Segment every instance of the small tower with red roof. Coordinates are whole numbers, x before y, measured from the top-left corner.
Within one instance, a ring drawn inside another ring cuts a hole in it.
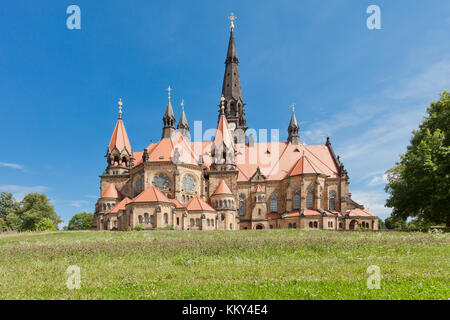
[[[226,183],[225,180],[221,180],[214,192],[210,197],[210,201],[212,205],[217,212],[217,230],[239,230],[238,223],[236,205],[236,199],[234,195]]]

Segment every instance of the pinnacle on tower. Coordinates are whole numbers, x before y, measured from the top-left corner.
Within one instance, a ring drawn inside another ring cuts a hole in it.
[[[184,100],[183,98],[181,103],[182,111],[177,127],[177,129],[185,136],[187,136],[189,132],[189,127],[184,109]]]
[[[163,117],[163,123],[164,125],[162,134],[162,138],[168,138],[172,137],[172,136],[175,131],[175,121],[176,121],[171,103],[171,92],[172,90],[170,86],[169,86],[167,90],[168,92],[168,102],[167,104],[165,113]]]
[[[294,111],[295,104],[292,104],[292,114],[290,122],[288,129],[289,137],[288,136],[288,141],[296,145],[299,143],[299,137],[298,133],[299,131],[299,127],[295,114],[295,109]]]

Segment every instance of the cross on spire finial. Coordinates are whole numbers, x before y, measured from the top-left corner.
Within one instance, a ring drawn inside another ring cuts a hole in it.
[[[233,11],[230,16],[227,18],[231,21],[230,28],[232,30],[233,30],[235,26],[234,25],[234,20],[238,19],[237,18],[236,15],[235,17]]]
[[[183,98],[180,104],[182,108],[183,111],[184,109],[184,100]]]
[[[119,119],[121,119],[122,113],[122,103],[123,105],[122,100],[122,98],[120,98],[118,102],[119,108]]]
[[[295,110],[295,103],[293,103],[291,104],[292,110],[293,113]]]
[[[167,88],[168,94],[168,98],[170,102],[171,96],[171,91],[173,90],[170,86],[169,84],[169,87]]]

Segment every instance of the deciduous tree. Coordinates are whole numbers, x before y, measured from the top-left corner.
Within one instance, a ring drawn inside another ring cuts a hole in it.
[[[69,222],[67,230],[88,230],[92,228],[93,217],[93,213],[81,212],[83,213],[76,214],[73,216]]]
[[[385,206],[393,208],[391,219],[398,221],[405,221],[410,217],[415,217],[419,222],[428,223],[445,224],[450,227],[450,153],[450,92],[444,91],[439,101],[431,103],[427,110],[428,115],[423,121],[418,130],[413,131],[413,136],[405,154],[401,155],[400,162],[387,172],[388,178],[388,183],[385,190],[390,194]]]

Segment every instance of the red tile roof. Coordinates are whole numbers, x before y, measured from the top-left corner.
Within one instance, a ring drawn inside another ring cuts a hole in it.
[[[133,203],[146,202],[161,202],[172,203],[158,188],[154,186],[151,186],[137,196],[132,200]]]
[[[106,189],[104,193],[102,194],[101,198],[107,198],[122,199],[123,197],[119,191],[114,183],[111,183]]]
[[[228,123],[225,115],[221,114],[219,119],[216,131],[213,142],[217,147],[224,145],[228,148],[233,148],[234,150],[234,140],[230,130],[229,129]]]
[[[120,151],[122,151],[126,147],[127,151],[131,153],[132,151],[131,147],[125,127],[122,119],[118,119],[109,144],[109,151],[112,151],[115,147]]]
[[[169,199],[170,202],[174,203],[177,209],[181,208],[185,208],[185,207],[181,202],[176,199]]]
[[[355,208],[357,209],[347,210],[346,212],[349,217],[375,217],[375,215],[371,212],[365,209]]]
[[[292,169],[290,173],[290,176],[300,175],[301,174],[314,173],[318,173],[319,171],[310,159],[306,156],[302,156],[297,162]]]
[[[235,159],[236,165],[238,172],[238,182],[247,181],[254,175],[259,166],[262,174],[269,180],[281,180],[290,175],[294,175],[302,173],[319,173],[324,174],[332,178],[338,178],[338,168],[331,153],[329,148],[325,145],[306,145],[302,144],[296,145],[287,142],[267,143],[255,143],[253,147],[243,144],[235,144],[234,147],[237,153]],[[173,156],[174,148],[178,148],[181,162],[191,164],[197,165],[200,154],[202,157],[204,166],[210,167],[212,161],[210,152],[213,142],[209,141],[197,142],[188,142],[184,139],[179,137],[174,140],[167,138],[163,139],[157,143],[152,144],[147,147],[150,162],[167,161],[171,161]],[[135,165],[142,163],[142,152],[134,152]],[[215,138],[219,139],[220,135],[216,135]],[[230,137],[225,139],[229,142]]]
[[[218,186],[213,194],[214,195],[218,195],[227,194],[232,195],[232,193],[230,189],[227,185],[225,181],[223,180],[221,180]]]
[[[123,199],[111,209],[106,212],[106,214],[111,213],[118,213],[120,209],[121,210],[124,210],[126,205],[132,201],[130,198],[126,197]]]
[[[188,211],[210,211],[215,212],[215,209],[214,209],[200,197],[197,196],[197,197],[192,198],[186,205],[186,207]]]
[[[281,214],[277,214],[271,213],[267,215],[269,220],[272,219],[279,219],[281,218]]]
[[[303,211],[304,216],[321,216],[321,213],[316,210],[307,209]]]

